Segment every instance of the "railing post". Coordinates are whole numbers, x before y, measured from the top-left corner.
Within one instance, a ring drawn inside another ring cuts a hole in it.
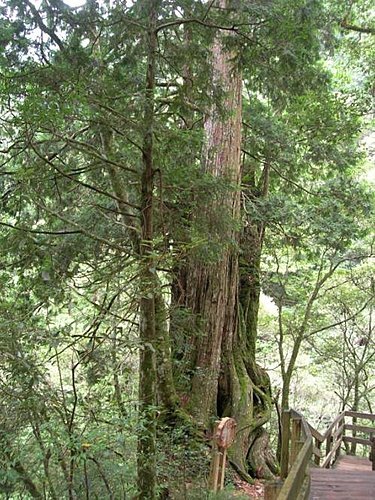
[[[283,485],[283,481],[278,479],[276,480],[267,482],[265,485],[264,496],[264,500],[277,500],[278,495]]]
[[[289,463],[289,451],[290,429],[290,410],[284,410],[282,416],[282,422],[281,445],[281,466],[280,475],[281,479],[285,479],[288,475]]]
[[[370,459],[372,462],[372,471],[375,471],[375,435],[373,434],[371,434],[370,439],[371,444],[370,455]]]
[[[337,440],[342,440],[345,430],[345,428],[343,425],[345,422],[345,416],[343,416],[342,419],[339,420],[337,425],[337,429],[336,432],[341,428],[339,427],[343,426],[342,433],[342,435],[337,435]],[[337,450],[335,456],[335,461],[337,461],[340,455],[341,449],[341,445],[340,445]]]
[[[290,464],[292,466],[301,448],[301,442],[300,440],[301,436],[302,422],[300,418],[292,418],[291,441]]]
[[[355,428],[355,426],[357,423],[357,417],[353,416],[352,417],[352,426],[353,424],[352,436],[354,439],[357,435],[357,432]],[[357,448],[357,444],[354,440],[351,444],[350,450],[350,454],[355,455],[356,455]]]
[[[322,443],[319,439],[315,438],[315,447],[321,452]],[[315,464],[318,466],[320,466],[320,456],[315,455],[314,460]]]
[[[332,431],[327,435],[326,440],[326,457],[330,453],[332,445]]]
[[[304,483],[303,482],[300,498],[306,499],[310,498],[311,484],[311,480],[310,475],[308,471],[306,471]]]

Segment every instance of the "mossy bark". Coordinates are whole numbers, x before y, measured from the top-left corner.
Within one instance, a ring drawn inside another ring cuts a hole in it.
[[[223,340],[226,333],[236,329],[236,296],[238,284],[237,273],[238,256],[235,242],[237,238],[235,224],[240,219],[241,135],[241,106],[242,78],[239,70],[231,61],[234,55],[225,49],[223,35],[219,34],[212,48],[212,76],[215,87],[224,90],[225,96],[222,110],[214,103],[204,124],[205,134],[205,144],[202,156],[202,166],[205,173],[220,181],[225,181],[228,187],[225,191],[217,193],[210,206],[202,207],[199,215],[210,237],[210,231],[216,233],[215,218],[218,211],[223,215],[221,237],[223,249],[212,263],[203,262],[198,256],[193,256],[188,264],[186,279],[185,305],[201,323],[195,323],[195,328],[198,333],[192,338],[190,354],[193,370],[191,381],[191,391],[190,408],[192,413],[202,425],[206,424],[211,416],[216,413],[218,393],[218,381],[220,373]],[[219,6],[225,8],[226,1],[221,1]]]
[[[247,225],[243,231],[239,230],[241,218],[240,197],[241,171],[241,104],[242,80],[235,53],[227,49],[223,34],[218,34],[212,49],[212,73],[214,85],[225,93],[221,107],[214,103],[205,123],[206,142],[202,160],[204,171],[216,179],[225,181],[228,188],[221,196],[216,194],[210,205],[200,207],[199,217],[208,229],[218,213],[224,216],[221,223],[220,245],[223,249],[213,262],[206,262],[193,254],[179,273],[173,288],[172,312],[176,318],[180,310],[185,312],[186,335],[181,342],[178,337],[178,320],[172,320],[172,333],[175,337],[175,350],[178,354],[175,371],[179,378],[183,369],[183,382],[178,385],[184,388],[183,396],[186,405],[198,423],[208,428],[211,419],[220,416],[230,416],[236,419],[238,428],[236,440],[229,451],[230,460],[241,476],[251,482],[250,472],[255,475],[265,464],[260,458],[263,447],[255,443],[261,438],[265,444],[264,432],[259,429],[269,418],[271,403],[269,378],[255,363],[255,350],[260,287],[259,282],[260,255],[264,232],[264,227]],[[220,0],[220,8],[226,8],[226,0]],[[250,470],[249,456],[253,465]]]
[[[167,317],[167,311],[164,298],[161,291],[160,282],[159,289],[155,294],[155,338],[157,369],[157,390],[158,402],[165,412],[165,421],[174,420],[179,407],[179,403],[177,393],[175,387],[173,375],[172,354]]]
[[[155,264],[153,254],[153,215],[154,161],[153,138],[154,112],[155,75],[157,40],[156,27],[158,2],[150,0],[147,4],[149,15],[149,22],[147,38],[147,63],[146,86],[144,106],[144,130],[142,154],[142,160],[143,166],[141,180],[141,230],[139,283],[140,287],[139,328],[139,334],[141,345],[139,361],[139,422],[137,464],[137,481],[140,499],[151,500],[156,499],[156,383],[157,379],[156,362],[156,324],[155,303],[156,279]]]
[[[270,382],[267,373],[257,365],[252,347],[256,330],[252,330],[257,324],[257,311],[254,307],[253,313],[255,317],[247,317],[246,323],[241,303],[239,301],[237,327],[230,339],[228,335],[224,350],[225,354],[222,359],[222,373],[219,383],[218,415],[223,416],[230,416],[236,419],[238,427],[236,439],[229,451],[229,457],[236,470],[244,479],[249,481],[251,477],[258,477],[265,470],[264,463],[265,458],[260,451],[264,448],[256,442],[261,439],[265,442],[263,425],[269,420],[271,408]],[[268,469],[275,470],[275,460],[268,459],[272,465]],[[268,457],[272,456],[268,448]]]

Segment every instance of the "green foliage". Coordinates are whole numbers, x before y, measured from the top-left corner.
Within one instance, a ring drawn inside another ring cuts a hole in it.
[[[36,11],[33,2],[10,0],[0,6],[1,207],[0,258],[0,387],[0,489],[10,498],[24,498],[34,488],[49,498],[62,498],[70,494],[82,498],[89,493],[98,498],[123,498],[136,494],[136,436],[142,435],[142,419],[138,419],[137,394],[139,341],[138,306],[141,295],[138,279],[144,264],[137,253],[142,215],[139,210],[144,120],[147,2],[88,2],[76,10],[59,1],[42,2]],[[284,309],[282,321],[291,348],[316,277],[337,265],[339,280],[362,260],[356,242],[368,236],[373,216],[373,193],[355,175],[363,156],[358,146],[373,80],[373,41],[345,35],[337,20],[346,17],[348,23],[366,23],[370,4],[363,0],[349,9],[341,2],[300,1],[234,2],[230,13],[207,7],[207,2],[187,1],[160,2],[154,120],[154,270],[169,298],[173,281],[186,260],[214,266],[229,248],[248,255],[228,234],[248,227],[265,228],[263,288]],[[217,26],[227,27],[226,47],[239,49],[238,61],[244,74],[242,219],[234,221],[222,201],[238,187],[203,172],[200,164],[204,119],[214,102],[224,117],[223,90],[213,83],[208,62]],[[204,499],[208,460],[207,449],[189,435],[182,424],[171,431],[159,425],[159,487]],[[186,363],[192,334],[204,335],[192,330],[192,313],[182,309],[166,313],[173,316],[176,381],[183,398],[187,393],[191,367]],[[305,333],[326,325],[337,296],[326,284],[309,314]],[[341,303],[356,309],[364,298],[336,284]],[[338,331],[332,330],[325,346],[332,355],[338,342]],[[356,288],[367,287],[367,278],[356,273]],[[267,318],[267,332],[274,328],[273,319]],[[317,338],[316,351],[326,337]],[[184,16],[192,22],[179,23]]]

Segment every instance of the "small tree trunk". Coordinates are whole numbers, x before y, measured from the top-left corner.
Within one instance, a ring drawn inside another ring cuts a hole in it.
[[[174,383],[170,339],[167,318],[167,312],[164,299],[160,289],[160,283],[158,283],[158,290],[155,291],[155,332],[157,368],[157,386],[158,400],[166,413],[166,421],[170,419],[174,420],[178,406],[178,398]]]
[[[285,411],[285,410],[289,409],[289,398],[290,394],[291,376],[289,372],[286,372],[284,377],[283,380],[282,394],[281,407],[281,412]]]
[[[354,392],[354,396],[352,408],[352,411],[358,412],[359,408],[359,378],[360,374],[358,370],[355,371]],[[352,442],[351,445],[350,450],[350,454],[354,455],[356,454],[357,446],[355,442]],[[353,416],[353,424],[354,426],[357,422],[357,418]],[[353,430],[353,437],[356,437],[356,432],[357,431]]]
[[[137,458],[139,499],[152,500],[157,497],[155,492],[156,482],[156,382],[157,376],[155,355],[156,349],[156,331],[155,302],[156,278],[153,254],[153,177],[154,173],[153,156],[154,91],[155,85],[155,60],[157,45],[156,25],[157,17],[157,1],[148,0],[149,23],[147,41],[148,52],[144,114],[143,167],[141,182],[141,232],[140,255],[141,260],[140,279],[140,328],[139,332],[141,344],[139,366],[139,417],[140,421],[138,439],[138,456]]]

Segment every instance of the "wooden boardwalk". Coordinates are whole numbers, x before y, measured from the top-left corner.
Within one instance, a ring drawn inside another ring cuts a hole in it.
[[[311,487],[310,500],[375,500],[375,471],[372,471],[372,464],[368,458],[362,458],[351,456],[342,456],[336,464],[336,466],[332,469],[311,468]]]

